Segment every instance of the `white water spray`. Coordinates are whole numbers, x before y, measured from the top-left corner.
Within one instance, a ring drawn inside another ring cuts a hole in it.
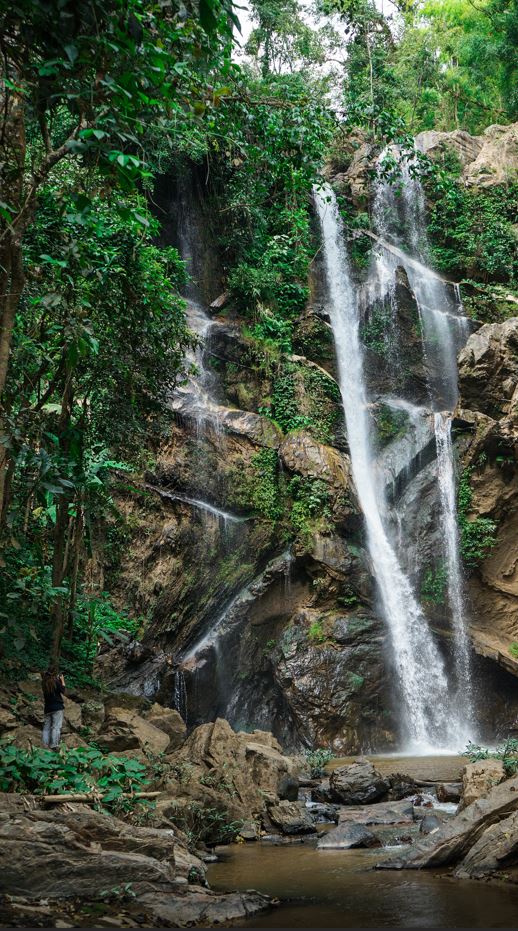
[[[456,487],[451,432],[451,418],[447,415],[438,412],[434,415],[437,450],[438,481],[443,523],[443,537],[445,542],[448,586],[448,595],[451,611],[455,644],[455,657],[458,691],[458,706],[467,729],[471,726],[471,732],[465,733],[465,740],[473,739],[473,703],[470,656],[470,644],[468,635],[463,594],[463,582],[459,551],[459,539],[456,503]]]
[[[348,258],[344,245],[342,224],[332,188],[327,187],[314,193],[323,236],[323,249],[328,290],[330,319],[334,335],[341,391],[345,415],[353,475],[361,507],[365,518],[370,556],[391,637],[395,663],[404,704],[404,718],[411,747],[415,751],[450,747],[458,750],[458,722],[448,699],[448,685],[443,661],[407,578],[400,565],[383,522],[384,498],[382,489],[377,486],[373,454],[371,449],[363,359],[363,349],[359,334],[359,313],[350,276]]]

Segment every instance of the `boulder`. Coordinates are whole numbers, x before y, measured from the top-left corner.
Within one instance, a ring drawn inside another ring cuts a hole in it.
[[[183,895],[159,894],[147,894],[138,899],[164,927],[186,927],[195,926],[214,927],[244,920],[269,907],[271,903],[269,897],[252,890],[221,894],[197,886],[186,889]]]
[[[160,859],[137,849],[141,829],[132,825],[131,830],[134,840],[133,850],[112,845],[111,837],[90,841],[63,817],[49,819],[45,813],[35,811],[22,815],[18,813],[4,816],[0,822],[0,864],[4,888],[9,889],[10,894],[35,898],[99,897],[104,890],[131,885],[135,892],[170,891],[174,888],[173,838],[169,839],[169,856]]]
[[[290,802],[286,800],[282,800],[277,804],[271,805],[268,810],[269,817],[274,825],[281,830],[283,834],[290,835],[295,835],[315,833],[316,830],[310,813],[303,802]]]
[[[406,798],[415,793],[418,789],[417,785],[413,777],[399,773],[392,773],[387,777],[390,784],[389,799],[391,800],[398,801]]]
[[[169,746],[170,740],[169,735],[160,730],[133,710],[124,707],[110,706],[107,710],[106,717],[98,738],[101,746],[109,752],[119,752],[135,750],[149,751],[157,755],[165,752]]]
[[[312,788],[311,793],[311,800],[315,802],[319,802],[324,804],[333,803],[333,795],[330,786],[330,780],[327,778],[322,780],[320,784],[316,787]]]
[[[310,802],[306,804],[314,823],[338,822],[339,818],[339,806],[335,805],[316,802]]]
[[[212,807],[216,806],[225,809],[236,819],[261,821],[266,814],[266,803],[276,804],[280,793],[293,795],[297,772],[297,763],[283,754],[280,746],[271,733],[257,730],[251,733],[235,732],[225,719],[218,719],[214,722],[201,725],[192,732],[180,749],[171,754],[170,758],[176,777],[171,780],[170,791],[179,802],[194,800]]]
[[[379,869],[420,869],[424,867],[437,867],[459,862],[474,846],[489,827],[503,821],[518,810],[518,776],[492,788],[487,796],[479,798],[438,829],[421,840],[409,851],[402,856],[378,864]]]
[[[444,803],[458,803],[460,800],[462,792],[462,783],[439,783],[436,787],[437,801]]]
[[[420,823],[419,830],[421,834],[427,835],[432,833],[440,828],[444,820],[435,812],[431,811],[425,814]]]
[[[328,832],[320,837],[317,846],[320,849],[340,849],[381,847],[381,841],[367,828],[364,825],[349,821],[343,821],[334,829]]]
[[[415,822],[414,809],[412,800],[403,800],[400,801],[381,803],[358,807],[349,807],[341,809],[339,815],[339,821],[353,821],[360,824],[375,824],[386,825],[409,824]]]
[[[482,144],[477,156],[466,166],[463,176],[466,184],[470,186],[489,187],[501,184],[507,184],[516,180],[517,176],[518,154],[518,122],[510,125],[501,125],[495,124],[487,127],[480,139]]]
[[[239,837],[246,841],[255,841],[259,839],[260,833],[260,829],[257,821],[249,820],[244,822],[239,832]]]
[[[518,852],[518,811],[516,811],[498,823],[489,826],[471,848],[456,871],[455,876],[462,879],[469,878],[483,878],[489,876],[500,869],[505,869],[507,865],[515,863]]]
[[[466,808],[479,798],[487,795],[494,786],[502,782],[505,778],[505,771],[502,761],[490,759],[468,764],[465,766],[462,774],[463,784],[463,788],[461,808]]]
[[[280,800],[275,804],[268,804],[268,815],[271,822],[285,834],[290,835],[296,834],[315,833],[314,822],[310,812],[305,802],[300,800],[294,802],[286,800]]]
[[[335,769],[330,776],[330,788],[333,801],[348,805],[360,805],[375,802],[387,797],[390,787],[390,782],[378,772],[368,760],[359,760],[352,764]]]
[[[167,749],[168,753],[179,748],[183,743],[186,737],[187,729],[184,720],[178,711],[171,708],[166,708],[156,703],[151,708],[144,716],[146,721],[169,736],[170,740]]]

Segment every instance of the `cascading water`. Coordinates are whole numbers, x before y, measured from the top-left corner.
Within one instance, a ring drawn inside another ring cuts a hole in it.
[[[402,266],[405,270],[417,304],[421,324],[423,349],[427,369],[430,406],[435,413],[433,419],[437,456],[438,493],[447,575],[448,600],[451,610],[458,692],[457,709],[464,722],[464,736],[474,738],[474,719],[472,695],[470,649],[459,552],[459,543],[456,513],[456,486],[451,431],[451,416],[438,411],[452,411],[457,403],[457,354],[469,334],[469,322],[463,314],[458,286],[450,285],[427,266],[428,244],[424,193],[418,178],[413,176],[408,160],[400,160],[401,186],[398,192],[390,182],[379,180],[376,186],[373,210],[374,225],[378,236],[396,248],[396,256],[382,246],[376,249],[372,264],[368,293],[375,289],[392,305],[392,291],[397,267]]]
[[[378,484],[373,453],[371,447],[363,353],[359,332],[359,310],[350,274],[341,221],[333,191],[327,186],[314,192],[322,231],[324,259],[329,301],[329,313],[335,341],[340,386],[344,408],[353,475],[361,507],[365,518],[369,551],[383,609],[391,636],[395,664],[405,708],[403,717],[409,740],[414,750],[445,747],[459,748],[459,721],[449,701],[447,680],[443,660],[415,596],[410,582],[401,567],[384,521],[384,491]]]
[[[463,582],[459,551],[459,539],[456,504],[456,487],[451,432],[451,418],[441,413],[436,413],[434,417],[437,448],[437,465],[439,490],[442,507],[443,531],[447,556],[448,595],[454,627],[455,649],[455,658],[458,687],[458,704],[465,722],[473,727],[473,702],[469,637],[468,637],[463,594]]]

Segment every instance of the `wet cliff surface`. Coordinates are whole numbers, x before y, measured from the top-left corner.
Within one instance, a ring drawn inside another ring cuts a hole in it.
[[[380,603],[351,464],[339,388],[317,220],[310,301],[296,324],[291,353],[265,352],[225,294],[202,181],[187,173],[182,179],[164,178],[158,193],[162,211],[175,220],[164,225],[163,236],[180,247],[194,274],[187,314],[199,341],[190,378],[168,401],[174,415],[167,442],[157,451],[138,493],[119,493],[129,530],[116,568],[119,597],[146,618],[142,642],[103,652],[99,669],[111,686],[177,705],[191,726],[223,716],[238,728],[268,728],[287,746],[329,745],[340,753],[398,745],[401,695],[394,677],[394,649]],[[427,300],[418,266],[401,258],[398,248],[412,254],[412,242],[400,235],[402,216],[389,222],[379,220],[378,234],[390,248],[378,244],[364,260],[352,266],[352,280],[359,297],[373,448],[385,486],[387,516],[397,556],[421,603],[448,670],[454,668],[454,627],[443,575],[438,597],[433,585],[440,564],[445,566],[443,513],[437,478],[437,439],[434,433],[434,411],[450,410],[458,474],[468,469],[471,492],[468,520],[487,516],[497,527],[496,543],[476,568],[463,574],[462,585],[469,636],[480,659],[471,657],[481,732],[491,736],[513,726],[518,700],[516,661],[508,647],[518,638],[516,549],[517,320],[483,326],[466,318],[457,289],[441,281],[442,308],[453,322],[445,357],[436,349],[426,352]],[[376,209],[376,190],[369,175],[374,153],[360,147],[343,173],[330,169],[330,178],[349,210]],[[425,139],[429,151],[446,143],[459,150],[470,185],[482,156],[494,138]],[[441,344],[436,332],[428,332],[428,347]],[[459,349],[459,396],[457,404],[456,356]]]

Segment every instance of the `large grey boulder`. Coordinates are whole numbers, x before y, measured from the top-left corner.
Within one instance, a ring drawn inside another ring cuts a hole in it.
[[[380,840],[364,825],[349,821],[343,821],[334,829],[321,836],[316,847],[320,849],[340,849],[367,848],[381,846]]]
[[[410,824],[416,820],[415,809],[411,798],[406,800],[385,802],[364,806],[341,808],[339,821],[352,821],[356,823],[370,825],[374,824],[383,825]]]
[[[292,802],[285,800],[281,800],[277,805],[270,805],[268,813],[271,820],[275,826],[281,830],[283,834],[292,835],[315,833],[316,829],[312,818],[310,812],[303,802]]]
[[[518,852],[518,811],[516,811],[498,823],[489,826],[468,852],[455,874],[459,878],[482,878],[488,876],[505,867],[509,863],[516,863]]]
[[[333,801],[348,805],[361,805],[378,801],[386,797],[390,789],[390,782],[380,774],[368,760],[359,760],[354,763],[334,770],[330,776],[330,790]]]

